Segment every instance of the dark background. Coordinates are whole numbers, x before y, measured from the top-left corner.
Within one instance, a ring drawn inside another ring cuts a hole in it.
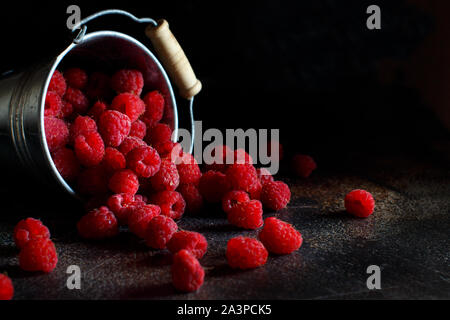
[[[431,77],[424,85],[413,78],[425,78],[418,72],[420,64],[434,72],[427,64],[434,59],[433,49],[423,52],[426,44],[440,26],[435,14],[449,6],[443,1],[326,1],[140,1],[77,2],[84,17],[102,9],[115,8],[127,10],[139,17],[165,18],[184,49],[203,85],[203,90],[196,101],[196,118],[203,120],[204,127],[232,128],[281,128],[281,140],[288,151],[311,153],[326,165],[351,150],[384,152],[390,148],[408,146],[421,147],[422,141],[449,136],[441,124],[448,113],[439,103],[427,101],[426,94],[433,80],[441,84],[441,79]],[[42,57],[48,57],[60,51],[69,44],[72,36],[66,26],[66,9],[70,2],[48,3],[41,1],[27,4],[19,1],[0,13],[0,25],[3,29],[1,70],[26,66]],[[88,31],[110,29],[125,32],[146,43],[143,26],[137,25],[125,18],[113,16],[89,23]],[[371,4],[379,4],[382,12],[382,30],[371,31],[366,28],[366,7]],[[188,113],[180,101],[180,118]],[[436,110],[441,108],[441,113],[433,112],[433,103]]]

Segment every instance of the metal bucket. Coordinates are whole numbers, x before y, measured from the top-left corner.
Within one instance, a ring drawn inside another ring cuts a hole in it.
[[[46,142],[44,126],[44,109],[46,93],[53,72],[58,68],[66,66],[94,66],[98,70],[129,68],[140,70],[144,77],[144,89],[156,89],[160,90],[166,101],[164,121],[172,128],[174,141],[178,135],[178,113],[174,93],[168,75],[154,54],[144,45],[135,39],[125,34],[114,31],[101,31],[86,33],[86,22],[104,14],[122,14],[130,17],[139,22],[149,22],[156,26],[158,25],[154,20],[146,18],[138,19],[126,12],[119,10],[106,10],[84,19],[79,25],[82,29],[79,34],[69,46],[57,56],[24,71],[19,73],[10,73],[0,78],[0,134],[2,145],[1,156],[3,161],[6,160],[8,168],[15,168],[19,161],[27,172],[34,175],[40,181],[63,190],[78,198],[76,191],[62,178],[53,162]],[[191,120],[193,120],[192,111],[193,95],[190,99],[191,105]]]

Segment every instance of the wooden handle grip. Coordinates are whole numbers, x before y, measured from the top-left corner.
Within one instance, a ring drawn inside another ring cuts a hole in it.
[[[197,79],[193,70],[184,52],[176,39],[170,30],[168,22],[163,19],[158,21],[158,26],[149,25],[146,29],[146,35],[151,40],[153,47],[165,68],[167,72],[178,88],[180,95],[184,98],[188,99],[199,93],[202,87],[201,82]]]

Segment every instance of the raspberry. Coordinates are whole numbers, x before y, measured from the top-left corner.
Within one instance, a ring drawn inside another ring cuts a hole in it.
[[[183,153],[183,155],[181,159],[181,163],[177,164],[178,173],[180,178],[180,184],[191,184],[198,185],[202,174],[198,165],[195,159],[191,154],[187,153]]]
[[[368,192],[364,190],[358,189],[352,191],[346,195],[345,200],[345,207],[348,212],[353,215],[359,217],[364,218],[369,216],[373,213],[374,209],[375,203],[373,196]]]
[[[103,159],[103,163],[107,171],[112,172],[117,170],[124,169],[126,166],[126,161],[125,157],[121,152],[116,149],[111,147],[107,147],[105,150],[105,154]]]
[[[69,118],[73,113],[73,106],[71,103],[64,100],[62,100],[62,105],[61,109],[60,116],[64,118]]]
[[[52,117],[45,117],[44,122],[45,132],[47,145],[50,152],[54,151],[68,143],[69,137],[69,131],[67,125],[63,120]]]
[[[159,215],[161,211],[160,207],[150,204],[142,205],[131,208],[128,218],[128,222],[129,230],[136,235],[141,238],[145,238],[147,229],[150,221],[155,217]]]
[[[10,278],[4,274],[0,274],[0,300],[12,300],[12,299],[14,295],[14,289],[13,284]]]
[[[102,165],[88,168],[81,172],[77,180],[78,184],[78,190],[83,194],[92,195],[96,195],[106,193],[108,189],[107,183],[108,181],[107,173]]]
[[[124,169],[119,171],[118,171],[110,178],[108,186],[109,186],[110,190],[116,193],[126,193],[134,195],[138,191],[139,187],[139,183],[138,178],[134,172],[128,169]]]
[[[55,116],[55,117],[60,115],[63,103],[61,97],[56,93],[52,91],[48,91],[46,96],[44,110],[44,116]]]
[[[174,220],[171,218],[163,215],[159,215],[150,220],[145,234],[146,244],[150,247],[156,249],[164,249],[167,243],[171,238],[176,231],[177,231],[178,227]]]
[[[273,182],[267,182],[263,185],[261,193],[261,201],[266,208],[277,211],[286,207],[290,200],[291,194],[289,187],[284,183],[280,181],[275,181]]]
[[[182,250],[174,255],[173,259],[173,263],[171,271],[172,273],[172,281],[175,288],[180,291],[186,292],[190,292],[198,290],[204,281],[204,270],[198,261],[188,250]]]
[[[155,145],[170,141],[171,139],[172,131],[170,127],[166,124],[161,123],[157,123],[157,124],[147,130],[146,142],[150,144]]]
[[[281,161],[282,160],[284,155],[283,148],[282,144],[276,141],[270,141],[268,145],[267,146],[267,156],[271,157],[272,155],[272,150],[276,151],[278,148],[278,153],[279,161]]]
[[[267,262],[268,252],[262,243],[256,239],[239,236],[231,239],[228,241],[227,246],[226,255],[228,263],[232,268],[246,269],[250,269],[258,267],[263,265]]]
[[[209,164],[206,164],[206,170],[209,171],[209,170],[218,171],[225,173],[225,172],[227,168],[227,164],[229,164],[234,161],[234,154],[232,150],[226,145],[216,146],[212,151],[210,155],[216,159],[213,163]]]
[[[81,218],[77,225],[77,229],[80,236],[87,239],[98,239],[109,238],[117,235],[119,231],[118,226],[117,220],[112,211],[111,211],[105,206],[100,207],[91,211]]]
[[[87,83],[88,79],[88,77],[85,71],[79,68],[69,68],[71,69],[67,69],[64,73],[64,76],[66,81],[69,86],[78,89],[84,89]]]
[[[118,147],[124,140],[128,135],[130,131],[131,127],[131,123],[130,118],[126,115],[118,111],[108,110],[101,114],[98,124],[100,133],[105,142],[106,146]]]
[[[292,168],[294,173],[298,176],[303,178],[307,178],[317,167],[316,163],[315,162],[311,156],[298,154],[292,158]]]
[[[128,137],[120,144],[119,149],[119,151],[126,156],[128,153],[137,147],[142,146],[147,146],[147,144],[142,140],[138,138],[134,137]]]
[[[89,110],[87,114],[89,116],[96,121],[98,121],[102,113],[108,109],[108,107],[104,102],[98,101],[94,103],[94,104]]]
[[[48,91],[52,91],[56,93],[61,97],[63,96],[66,91],[67,85],[65,80],[62,74],[57,70],[56,69],[52,76],[48,87]]]
[[[47,227],[43,225],[41,221],[33,218],[28,218],[23,220],[22,220],[15,226],[14,231],[14,235],[13,235],[16,246],[20,249],[23,248],[28,241],[43,238],[50,238],[50,233]]]
[[[47,273],[52,271],[56,267],[58,260],[56,249],[54,243],[50,239],[46,238],[42,238],[38,239],[30,240],[22,249],[19,254],[19,264],[21,269],[28,271],[42,271]]]
[[[223,196],[222,201],[222,206],[223,210],[227,213],[231,211],[232,208],[241,203],[245,203],[250,201],[250,198],[248,194],[244,191],[238,190],[228,192]]]
[[[64,96],[64,100],[72,104],[74,110],[78,113],[85,113],[87,110],[89,106],[89,102],[86,96],[79,89],[71,88],[73,87],[68,87]]]
[[[161,214],[169,217],[175,220],[181,218],[184,212],[186,204],[181,194],[175,191],[162,191],[155,194],[151,196],[151,202],[157,205],[161,208]]]
[[[177,144],[177,143],[174,142],[169,140],[161,143],[153,144],[153,146],[157,151],[160,156],[164,157],[168,157],[171,153]]]
[[[86,88],[86,93],[89,98],[94,99],[108,99],[112,95],[112,91],[110,87],[110,80],[108,76],[103,73],[99,72],[95,72],[90,75]]]
[[[145,110],[145,105],[143,101],[136,95],[129,93],[122,93],[114,98],[111,104],[111,109],[116,110],[125,114],[130,118],[131,122],[136,121],[139,117]]]
[[[135,197],[135,201],[138,202],[143,202],[145,205],[148,201],[147,197],[142,195],[136,194]]]
[[[99,133],[95,131],[87,133],[83,135],[79,135],[75,138],[74,143],[74,147],[75,153],[78,159],[82,165],[89,167],[98,165],[102,160],[105,154],[105,148],[104,143]]]
[[[203,198],[198,189],[198,187],[192,184],[182,184],[178,189],[178,191],[182,196],[186,203],[186,212],[193,213],[197,213],[202,209],[203,205]]]
[[[147,128],[145,123],[144,122],[140,120],[136,120],[136,121],[132,123],[130,131],[129,136],[134,137],[136,137],[140,139],[143,139],[146,135]]]
[[[208,171],[201,176],[199,183],[199,190],[203,197],[205,201],[212,203],[216,203],[220,202],[224,194],[230,190],[229,183],[225,174],[215,171]]]
[[[165,105],[164,97],[157,91],[153,91],[148,93],[144,96],[143,100],[146,106],[146,112],[142,115],[142,119],[148,126],[152,126],[161,121],[164,111],[164,103]]]
[[[143,76],[141,72],[137,70],[122,69],[118,71],[112,76],[111,81],[111,87],[118,93],[131,93],[136,95],[140,95],[142,91],[144,84]]]
[[[258,178],[260,181],[263,186],[266,182],[273,182],[274,180],[274,179],[270,172],[265,168],[260,168],[256,170]]]
[[[253,164],[253,160],[251,156],[243,149],[238,149],[234,151],[234,164],[248,164],[252,165]]]
[[[107,206],[114,214],[121,224],[126,224],[128,221],[128,216],[131,210],[127,210],[131,207],[137,205],[146,205],[141,201],[137,201],[136,196],[129,194],[123,193],[121,194],[115,194],[109,197],[107,201]]]
[[[195,258],[200,259],[203,257],[207,250],[207,242],[205,238],[202,234],[195,232],[182,230],[175,233],[167,244],[167,247],[170,252],[174,254],[184,249],[190,252]]]
[[[155,175],[160,169],[161,164],[161,160],[156,150],[151,147],[147,146],[141,146],[135,148],[127,154],[126,159],[128,168],[132,169],[137,175],[141,177],[148,178]]]
[[[253,165],[247,164],[233,164],[228,167],[226,173],[227,179],[230,185],[233,190],[242,190],[251,193],[257,193],[260,188],[261,188],[259,180],[257,174],[256,170]]]
[[[97,131],[97,126],[94,120],[91,118],[87,116],[77,116],[71,125],[69,130],[70,134],[70,142],[74,142],[75,138],[80,135],[84,135],[91,132],[96,131]]]
[[[70,181],[74,179],[78,176],[80,169],[80,165],[78,160],[73,150],[63,147],[52,153],[52,160],[61,176],[66,180]]]
[[[88,212],[94,209],[96,209],[104,205],[106,202],[108,198],[108,195],[106,194],[97,194],[99,195],[92,196],[85,202],[83,208],[84,206],[85,211]]]
[[[257,229],[263,225],[262,213],[263,215],[262,205],[260,201],[256,200],[252,200],[247,202],[237,204],[232,207],[227,214],[227,218],[230,223],[235,226],[246,229]]]
[[[303,241],[301,234],[290,224],[273,217],[265,218],[263,229],[259,232],[259,238],[269,252],[277,254],[288,254],[300,248]]]
[[[177,166],[168,159],[165,158],[160,161],[160,169],[150,178],[150,182],[152,187],[154,191],[162,191],[166,190],[173,191],[179,186],[180,178],[177,170]]]

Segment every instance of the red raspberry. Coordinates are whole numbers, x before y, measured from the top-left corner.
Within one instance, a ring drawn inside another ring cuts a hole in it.
[[[248,229],[257,229],[263,225],[262,213],[263,215],[262,205],[260,201],[256,200],[252,200],[247,202],[237,204],[232,207],[227,214],[228,221],[233,225],[241,228]]]
[[[141,94],[144,83],[143,76],[141,72],[137,70],[122,69],[118,71],[112,76],[111,81],[111,87],[118,93],[131,93],[139,96]]]
[[[64,100],[62,100],[62,106],[61,108],[60,117],[65,118],[69,118],[73,113],[73,106],[71,103]]]
[[[163,215],[159,215],[150,220],[147,228],[145,237],[147,245],[152,248],[157,249],[164,249],[167,243],[171,238],[176,231],[177,231],[178,227],[175,221],[169,217]]]
[[[105,169],[110,172],[116,171],[122,169],[126,168],[126,161],[125,157],[121,152],[116,149],[111,147],[107,147],[105,150],[105,155],[103,159],[103,164],[105,165]]]
[[[175,191],[162,191],[152,195],[151,202],[157,205],[161,208],[161,214],[169,217],[175,220],[180,219],[184,212],[186,204],[181,194]]]
[[[238,149],[234,151],[234,164],[247,164],[251,165],[253,164],[253,160],[251,156],[243,149]]]
[[[94,103],[94,104],[89,110],[87,114],[89,116],[96,121],[99,121],[101,114],[108,109],[108,107],[105,102],[98,101]]]
[[[86,87],[86,93],[90,99],[103,99],[107,100],[112,95],[112,91],[110,87],[110,80],[108,76],[100,72],[94,72],[89,76],[88,83]]]
[[[150,221],[155,217],[159,215],[161,211],[160,207],[150,204],[146,204],[148,205],[144,205],[136,206],[132,207],[128,216],[128,222],[129,230],[136,235],[141,238],[145,238],[147,229]]]
[[[263,229],[259,232],[259,238],[269,252],[277,254],[288,254],[300,248],[303,241],[301,234],[290,224],[273,217],[265,218]]]
[[[105,148],[104,143],[99,133],[95,131],[87,133],[83,135],[79,135],[75,138],[74,143],[74,147],[75,153],[78,159],[82,165],[89,167],[98,165],[102,160],[105,154]]]
[[[146,140],[145,140],[148,144],[155,145],[170,141],[171,139],[172,131],[170,127],[166,124],[161,123],[157,123],[157,124],[150,128],[148,128],[147,133]]]
[[[228,167],[226,173],[227,179],[230,185],[233,190],[242,190],[252,194],[255,193],[259,193],[261,186],[257,174],[256,170],[253,165],[247,164],[233,164]]]
[[[161,164],[161,160],[156,150],[151,147],[147,146],[141,146],[135,148],[126,155],[127,164],[128,168],[132,169],[137,175],[141,177],[148,178],[154,176],[160,169]]]
[[[52,116],[56,117],[60,115],[63,103],[61,97],[56,93],[52,91],[48,91],[46,96],[44,110],[44,116]]]
[[[274,178],[269,171],[265,168],[260,168],[258,169],[257,170],[257,174],[258,178],[260,181],[263,186],[266,182],[273,182],[274,180]]]
[[[56,267],[58,260],[56,249],[54,243],[50,239],[46,238],[42,238],[38,239],[30,240],[22,249],[19,254],[19,264],[21,269],[28,271],[42,271],[47,273],[52,271]]]
[[[136,121],[139,117],[145,110],[145,105],[143,101],[136,95],[129,93],[122,93],[114,98],[111,104],[111,109],[116,110],[125,114],[130,118],[131,122]]]
[[[177,167],[180,178],[180,184],[191,184],[198,185],[201,177],[202,176],[201,171],[195,159],[191,154],[187,153],[183,153],[183,155],[181,159],[181,163],[177,164]]]
[[[78,89],[68,87],[64,96],[64,100],[72,104],[73,108],[77,113],[81,113],[82,114],[86,112],[89,106],[89,102],[86,96]]]
[[[203,197],[205,201],[212,203],[216,203],[220,202],[224,194],[230,190],[229,183],[226,175],[220,172],[212,171],[208,171],[203,174],[200,180],[199,185],[199,190]]]
[[[167,247],[170,252],[174,254],[184,249],[189,251],[195,258],[200,259],[203,257],[207,250],[207,241],[203,235],[199,233],[190,231],[186,231],[182,230],[175,233],[167,244]]]
[[[147,197],[143,195],[136,194],[135,196],[135,200],[136,202],[140,202],[144,204],[146,204],[148,201]]]
[[[358,189],[352,191],[346,195],[345,200],[345,207],[348,212],[353,215],[359,217],[364,218],[369,216],[373,213],[374,209],[375,203],[373,196],[368,192],[364,190]]]
[[[64,76],[66,81],[69,86],[78,89],[84,89],[87,83],[88,79],[87,73],[83,70],[79,68],[69,68],[71,69],[67,69],[64,73]]]
[[[47,227],[43,225],[41,221],[33,218],[28,218],[23,220],[22,220],[15,226],[14,231],[14,240],[16,245],[19,249],[23,248],[28,241],[36,239],[45,238],[50,238],[50,233]]]
[[[177,170],[177,166],[168,159],[165,158],[161,160],[160,169],[150,179],[151,186],[154,191],[162,191],[166,190],[173,191],[179,186],[180,178]]]
[[[105,206],[100,207],[91,211],[81,218],[77,225],[78,232],[81,237],[88,239],[100,239],[109,238],[117,235],[119,231],[118,226],[117,220],[112,211],[111,211]]]
[[[298,176],[303,178],[307,178],[317,167],[316,163],[315,162],[311,156],[298,154],[292,158],[292,168],[294,173]]]
[[[130,118],[126,115],[118,111],[108,110],[101,114],[98,124],[100,133],[102,136],[107,146],[118,147],[124,140],[128,135],[130,131],[131,127],[131,123]]]
[[[63,76],[58,70],[55,70],[55,71],[52,76],[48,87],[48,91],[52,91],[56,93],[61,97],[63,96],[66,91],[67,85]]]
[[[227,246],[226,255],[228,263],[232,268],[246,269],[250,269],[258,267],[263,265],[267,262],[268,252],[262,243],[256,239],[239,236],[231,239],[228,241]]]
[[[45,117],[44,122],[46,138],[47,145],[50,152],[53,152],[59,148],[67,144],[69,139],[69,131],[67,125],[63,120],[52,117]]]
[[[144,96],[143,100],[146,106],[146,112],[142,115],[142,119],[149,127],[154,125],[162,119],[164,111],[164,103],[165,105],[164,97],[157,91],[153,91],[148,93]]]
[[[230,191],[225,194],[222,199],[222,206],[223,210],[227,213],[231,211],[232,208],[241,203],[245,203],[250,201],[250,198],[248,194],[244,191],[238,190],[234,190],[236,191]]]
[[[234,152],[226,145],[223,145],[215,147],[212,151],[211,156],[218,159],[211,164],[206,164],[206,170],[209,171],[209,170],[218,171],[225,173],[225,172],[227,168],[227,164],[231,164],[234,160]]]
[[[147,144],[142,140],[138,138],[134,137],[128,137],[120,144],[119,149],[119,151],[126,156],[129,152],[136,148],[140,146],[147,146]]]
[[[263,185],[261,193],[261,200],[264,206],[269,209],[277,211],[286,207],[290,200],[291,194],[289,187],[284,183],[280,181],[276,181],[272,182],[267,182]]]
[[[88,168],[81,172],[78,178],[78,189],[82,194],[93,195],[103,194],[107,192],[108,188],[107,184],[108,180],[107,172],[103,166],[96,166]]]
[[[144,122],[140,120],[136,120],[136,121],[132,123],[131,128],[129,135],[129,136],[134,137],[136,137],[140,139],[143,139],[146,135],[147,128],[145,123]]]
[[[128,220],[128,216],[131,210],[126,210],[130,207],[135,205],[136,197],[130,194],[123,193],[121,194],[116,194],[112,195],[108,198],[107,203],[108,208],[112,211],[121,224],[126,224]],[[138,205],[143,205],[146,203],[138,202],[137,206]]]
[[[126,193],[134,195],[138,191],[139,187],[139,183],[138,178],[133,171],[126,169],[118,171],[110,178],[108,186],[109,186],[110,190],[116,193]]]
[[[70,127],[70,142],[74,142],[75,138],[80,135],[84,135],[91,132],[96,131],[97,131],[97,126],[95,121],[91,118],[87,116],[77,116],[73,122]]]
[[[174,148],[177,146],[177,143],[169,140],[164,142],[155,144],[153,146],[157,151],[160,156],[165,157],[169,157]]]
[[[80,171],[80,165],[78,160],[73,150],[63,147],[52,153],[52,160],[61,176],[66,180],[70,181],[75,179],[78,175]]]
[[[179,186],[178,191],[182,196],[186,203],[186,212],[193,213],[197,213],[202,209],[203,205],[203,198],[198,189],[198,187],[192,184],[186,184]]]
[[[186,292],[190,292],[198,290],[204,281],[204,270],[198,261],[188,250],[182,250],[177,253],[173,256],[172,274],[172,278],[173,284],[176,289],[180,291]]]
[[[0,274],[0,300],[12,300],[12,299],[14,295],[14,289],[13,284],[10,278],[4,274]]]

